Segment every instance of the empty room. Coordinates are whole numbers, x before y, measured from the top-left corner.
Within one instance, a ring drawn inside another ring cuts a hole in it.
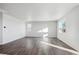
[[[79,55],[79,3],[0,3],[0,55]]]

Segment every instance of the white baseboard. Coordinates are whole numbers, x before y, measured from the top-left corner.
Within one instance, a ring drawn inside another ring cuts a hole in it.
[[[79,51],[73,44],[69,44],[67,41],[60,39],[57,37],[57,38],[68,45],[74,49],[79,52]]]
[[[0,45],[3,45],[1,42]]]
[[[11,42],[17,40],[24,38],[25,36],[24,37],[18,38],[11,41],[6,42],[2,42],[0,45],[3,45]]]

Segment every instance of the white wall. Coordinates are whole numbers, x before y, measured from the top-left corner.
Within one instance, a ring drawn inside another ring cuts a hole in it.
[[[61,32],[57,31],[57,36],[58,38],[66,43],[72,47],[79,51],[79,6],[75,7],[72,11],[62,18],[59,20],[64,20],[66,24],[66,32],[64,33],[59,33]]]
[[[56,37],[57,36],[56,33],[57,35],[56,31],[57,33],[56,28],[56,21],[45,21],[47,22],[43,21],[33,22],[35,21],[31,22],[27,22],[26,25],[26,36],[33,36],[38,37],[42,37],[44,33],[39,33],[38,31],[42,30],[43,29],[48,28],[48,37]],[[31,31],[28,31],[27,24],[31,24],[32,26],[31,27]]]
[[[0,12],[0,45],[2,42],[2,12]]]
[[[3,44],[10,42],[23,37],[25,36],[25,23],[21,21],[23,20],[19,20],[12,16],[8,14],[4,13],[3,16],[3,26],[5,26],[7,27],[3,29]]]

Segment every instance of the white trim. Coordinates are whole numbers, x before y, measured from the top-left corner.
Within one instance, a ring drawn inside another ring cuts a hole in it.
[[[79,51],[73,44],[69,43],[69,41],[64,40],[57,38],[68,45],[73,48],[79,52]]]
[[[42,41],[41,41],[43,44],[53,47],[63,50],[65,50],[65,51],[73,53],[79,55],[79,52],[66,48],[62,47],[52,44]]]

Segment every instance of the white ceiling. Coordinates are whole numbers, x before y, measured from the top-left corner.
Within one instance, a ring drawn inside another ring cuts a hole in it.
[[[57,20],[62,17],[66,14],[73,8],[78,5],[79,5],[78,3],[74,4],[76,3],[1,3],[0,6],[1,9],[8,11],[8,13],[21,20],[30,21],[53,21]]]

